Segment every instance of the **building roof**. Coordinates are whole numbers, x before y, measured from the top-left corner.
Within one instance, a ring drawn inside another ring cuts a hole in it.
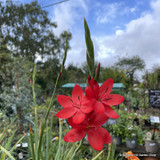
[[[125,89],[126,88],[124,84],[122,83],[114,83],[113,85],[113,89]],[[63,88],[72,88],[77,84],[75,83],[67,83],[61,86]],[[84,88],[88,85],[86,83],[76,83],[82,88]],[[102,83],[98,83],[100,87],[102,84]]]

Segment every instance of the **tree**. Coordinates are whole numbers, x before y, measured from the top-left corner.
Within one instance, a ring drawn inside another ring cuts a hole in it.
[[[57,27],[56,23],[51,22],[51,21],[48,17],[47,18],[48,14],[45,10],[42,10],[39,4],[35,1],[29,4],[22,4],[22,3],[18,5],[11,1],[6,1],[6,7],[4,4],[0,3],[0,34],[4,41],[8,47],[12,54],[12,56],[21,57],[27,57],[30,61],[34,62],[37,56],[41,57],[43,59],[45,56],[45,60],[49,57],[56,57],[61,51],[63,49],[62,46],[64,46],[64,42],[63,37],[64,39],[67,35],[69,41],[72,35],[68,32],[63,32],[61,36],[59,37],[55,36],[53,33],[53,29]]]
[[[0,2],[0,34],[3,39],[3,43],[8,51],[11,58],[19,57],[23,58],[27,61],[28,60],[32,63],[37,63],[38,72],[37,75],[37,83],[41,86],[42,90],[47,92],[45,93],[50,93],[50,92],[54,86],[54,84],[57,74],[60,60],[62,56],[61,53],[65,47],[66,39],[68,40],[68,49],[70,49],[69,42],[72,36],[70,32],[66,31],[62,32],[59,37],[54,35],[53,30],[57,27],[56,23],[51,21],[48,17],[48,13],[44,10],[42,10],[39,4],[35,1],[29,4],[18,4],[18,5],[11,1],[7,1],[5,5]],[[4,47],[0,44],[0,51]],[[37,62],[37,57],[41,60]],[[5,56],[7,55],[7,52],[4,52]],[[32,66],[29,70],[33,69],[33,64]],[[10,63],[10,61],[6,61],[6,63]]]
[[[18,115],[19,123],[19,132],[22,133],[23,129],[23,125],[22,121],[30,114],[29,110],[31,110],[30,105],[33,105],[33,99],[32,94],[31,85],[29,81],[30,77],[31,77],[32,73],[30,70],[31,66],[33,66],[33,64],[29,61],[28,61],[23,58],[15,58],[8,64],[4,65],[5,69],[6,67],[6,72],[1,72],[0,76],[5,77],[5,81],[7,82],[1,84],[3,85],[1,87],[3,92],[1,93],[0,94],[0,100],[1,111],[2,109],[9,118],[14,117],[17,115]],[[5,74],[10,75],[6,77],[5,75]]]
[[[9,67],[6,67],[8,63],[11,63],[12,61],[11,55],[5,44],[3,39],[1,37],[0,42],[0,93],[3,92],[2,87],[1,88],[2,84],[10,85],[5,83],[7,82],[8,84],[8,82],[5,80],[11,76],[6,72],[11,69],[7,68]]]
[[[146,88],[151,89],[159,89],[160,87],[160,66],[156,65],[152,68],[151,72],[146,72],[146,73],[143,77],[143,83],[145,84]]]
[[[101,69],[100,81],[103,82],[110,78],[112,78],[114,81],[114,83],[122,83],[127,87],[128,87],[128,83],[129,79],[126,75],[123,69],[121,69],[121,70],[113,66],[112,67],[108,67],[104,68]]]
[[[145,64],[144,60],[140,58],[140,57],[136,55],[137,56],[129,57],[131,58],[124,57],[119,59],[119,60],[116,64],[116,65],[125,70],[127,77],[131,78],[130,79],[130,82],[132,86],[133,86],[135,78],[135,73],[136,71],[144,69],[145,65]]]
[[[85,83],[85,79],[86,81],[85,77],[86,78],[81,68],[79,68],[71,64],[70,64],[67,69],[68,81],[70,83]]]
[[[37,63],[37,68],[36,83],[40,85],[43,92],[42,94],[45,95],[51,95],[53,90],[54,84],[58,74],[59,70],[59,60],[56,58],[48,58],[45,62],[39,61]]]

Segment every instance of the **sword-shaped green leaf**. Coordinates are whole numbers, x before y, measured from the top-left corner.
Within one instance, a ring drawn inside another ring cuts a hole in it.
[[[94,48],[92,40],[90,36],[90,31],[87,23],[85,19],[84,20],[85,37],[85,40],[87,49],[86,54],[87,62],[90,74],[91,77],[95,76],[94,75]]]

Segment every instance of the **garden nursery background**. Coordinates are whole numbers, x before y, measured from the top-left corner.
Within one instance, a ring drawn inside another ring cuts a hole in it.
[[[64,64],[67,57],[67,52],[72,50],[71,44],[73,35],[70,31],[66,29],[58,35],[54,33],[59,26],[49,18],[48,13],[36,0],[30,3],[19,3],[12,1],[5,2],[0,2],[0,124],[0,159],[46,160],[52,159],[61,160],[96,160],[109,160],[132,159],[155,160],[160,158],[160,95],[160,67],[156,62],[151,69],[147,69],[145,61],[140,55],[124,56],[119,56],[116,62],[114,59],[112,65],[101,65],[97,58],[95,62],[94,48],[91,37],[95,30],[89,30],[90,23],[88,23],[84,20],[84,37],[86,44],[84,51],[87,50],[86,59],[80,66],[73,63]],[[57,100],[57,95],[64,95],[74,97],[73,91],[77,83],[85,93],[85,89],[88,85],[92,86],[92,82],[91,78],[94,78],[101,87],[108,79],[112,78],[114,82],[112,90],[112,94],[117,94],[124,97],[124,101],[120,104],[120,102],[110,107],[120,116],[115,118],[110,118],[102,125],[110,134],[112,138],[112,143],[104,144],[102,150],[98,151],[92,148],[87,137],[80,141],[73,143],[68,143],[63,141],[63,137],[71,130],[71,126],[74,128],[66,119],[60,119],[55,115],[62,109],[63,103]],[[67,1],[62,1],[51,5],[59,5],[62,3],[67,3]]]

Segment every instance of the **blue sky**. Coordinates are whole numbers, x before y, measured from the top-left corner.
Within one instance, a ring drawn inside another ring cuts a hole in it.
[[[69,30],[72,34],[73,37],[71,41],[71,49],[68,53],[67,64],[71,63],[79,66],[86,61],[85,53],[86,47],[85,48],[84,33],[83,22],[84,16],[87,21],[90,28],[92,39],[94,44],[96,61],[98,61],[104,66],[111,66],[117,61],[119,57],[138,55],[145,60],[147,69],[151,69],[154,64],[160,64],[160,22],[160,0],[71,0],[64,3],[59,4],[45,9],[49,12],[49,16],[51,20],[57,22],[58,28],[53,30],[56,35],[58,35],[64,30]],[[53,0],[55,1],[47,0],[37,0],[42,7],[47,5],[61,1],[62,0]],[[31,0],[21,0],[22,3],[31,2]]]

